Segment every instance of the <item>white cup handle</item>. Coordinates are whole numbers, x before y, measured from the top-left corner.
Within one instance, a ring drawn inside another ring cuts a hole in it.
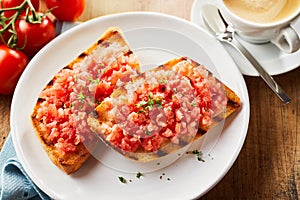
[[[280,30],[277,36],[273,39],[270,41],[274,44],[279,48],[285,52],[288,53],[292,53],[296,51],[300,48],[300,40],[298,35],[294,29],[289,26]]]

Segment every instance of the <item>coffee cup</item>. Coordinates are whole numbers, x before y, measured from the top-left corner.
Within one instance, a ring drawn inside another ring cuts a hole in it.
[[[210,3],[214,3],[219,8],[222,15],[226,22],[233,27],[237,34],[243,39],[251,43],[265,43],[270,42],[276,45],[280,49],[288,53],[292,53],[296,51],[300,48],[300,41],[299,36],[295,30],[290,25],[300,16],[300,0],[260,0],[256,1],[250,0],[211,0]]]

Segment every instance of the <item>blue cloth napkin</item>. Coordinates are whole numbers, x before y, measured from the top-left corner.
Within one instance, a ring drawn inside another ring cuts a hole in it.
[[[48,200],[52,199],[48,196],[36,186],[26,173],[18,160],[12,141],[11,135],[10,133],[0,153],[0,179],[1,183],[0,188],[0,199],[3,200],[40,200],[40,199],[44,200]]]

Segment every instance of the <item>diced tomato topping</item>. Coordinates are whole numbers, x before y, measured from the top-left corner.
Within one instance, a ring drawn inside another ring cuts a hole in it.
[[[160,149],[166,140],[178,144],[185,135],[190,136],[192,132],[197,132],[198,126],[207,127],[212,123],[213,116],[220,112],[226,104],[226,99],[218,81],[202,66],[195,67],[188,61],[183,60],[175,65],[172,69],[172,72],[167,70],[157,71],[150,71],[143,74],[142,78],[138,77],[133,81],[122,87],[127,90],[127,94],[121,98],[128,98],[128,104],[122,104],[112,100],[115,96],[104,99],[104,102],[114,102],[109,109],[107,106],[108,113],[115,121],[110,125],[106,124],[106,130],[103,130],[107,136],[108,141],[121,150],[134,152],[137,149],[141,148],[148,152],[154,152]],[[113,125],[118,127],[117,132],[111,132],[109,127]],[[108,76],[112,73],[112,69],[107,71]],[[114,68],[114,70],[122,71],[123,70]]]
[[[48,87],[41,92],[40,97],[42,101],[41,106],[37,111],[36,117],[41,123],[41,130],[48,132],[48,138],[63,155],[66,152],[74,152],[78,144],[84,140],[91,138],[90,133],[91,131],[87,123],[88,116],[100,102],[111,94],[120,77],[124,74],[128,77],[132,74],[136,74],[136,68],[138,64],[135,57],[131,54],[127,54],[125,47],[120,52],[116,52],[113,46],[110,51],[111,55],[106,56],[107,60],[115,60],[114,62],[96,61],[96,55],[90,55],[86,57],[83,62],[74,64],[72,69],[66,68],[59,71]],[[112,139],[114,141],[121,142],[117,133],[113,132]],[[115,57],[117,55],[120,57]]]
[[[115,125],[112,125],[118,127],[117,132],[110,132],[108,128],[105,132],[107,139],[111,144],[124,151],[128,151],[133,152],[137,149],[141,148],[148,152],[157,152],[166,141],[178,142],[183,137],[192,136],[196,134],[198,126],[194,124],[194,132],[190,127],[188,133],[187,119],[190,124],[194,121],[199,121],[199,109],[192,115],[191,111],[198,106],[192,106],[190,100],[197,99],[196,94],[188,79],[185,77],[170,71],[154,72],[150,71],[143,77],[139,77],[133,81],[122,87],[128,91],[122,98],[128,99],[128,103],[123,104],[113,100],[116,96],[107,98],[103,101],[102,106],[107,102],[112,103],[111,108],[106,107],[104,110],[108,111],[108,115],[112,116]]]

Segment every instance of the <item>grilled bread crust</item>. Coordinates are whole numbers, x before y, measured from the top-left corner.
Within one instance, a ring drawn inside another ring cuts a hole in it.
[[[67,174],[69,174],[73,173],[79,169],[88,159],[90,157],[90,153],[86,148],[83,143],[79,143],[76,147],[76,149],[74,152],[70,152],[63,154],[60,153],[55,146],[48,138],[48,133],[47,133],[43,131],[39,128],[39,124],[40,122],[35,118],[35,114],[36,110],[39,106],[37,104],[32,115],[32,123],[34,127],[39,140],[46,152],[48,156],[53,163]]]
[[[76,145],[76,150],[73,152],[65,152],[64,154],[60,153],[53,142],[49,138],[49,133],[41,129],[41,122],[36,118],[39,107],[40,109],[42,102],[46,100],[42,98],[38,98],[31,115],[31,120],[37,136],[40,142],[47,153],[51,161],[62,170],[67,174],[73,173],[79,169],[88,159],[90,157],[90,153],[82,142]],[[71,69],[72,71],[74,64],[80,63],[84,62],[85,57],[89,56],[92,52],[99,48],[104,48],[108,46],[113,43],[118,43],[122,47],[126,46],[129,50],[129,53],[132,53],[123,37],[121,32],[119,28],[113,27],[107,30],[97,42],[96,42],[72,61],[64,68]],[[57,78],[56,74],[51,81],[46,85],[43,91],[52,87],[53,83]],[[138,69],[139,66],[134,66]]]

